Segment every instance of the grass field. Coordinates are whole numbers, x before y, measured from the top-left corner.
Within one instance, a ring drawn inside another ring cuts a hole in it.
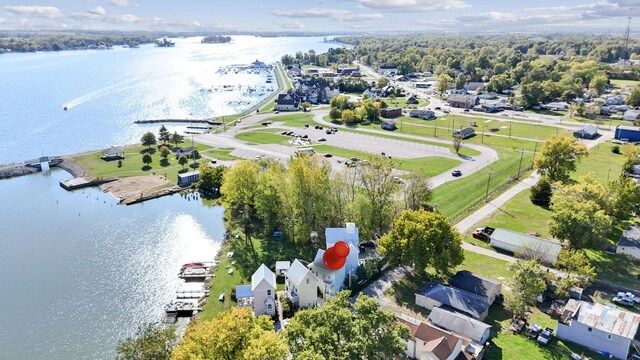
[[[529,152],[525,152],[502,149],[497,149],[499,160],[482,169],[470,176],[444,184],[434,189],[433,203],[437,205],[437,210],[450,218],[454,218],[463,212],[478,201],[484,199],[488,185],[489,183],[489,194],[505,182],[510,178],[515,176],[518,170],[522,154],[522,168],[524,168],[532,163],[533,159],[533,154]]]
[[[271,120],[274,122],[283,123],[283,125],[293,127],[302,127],[306,124],[312,125],[317,124],[313,120],[313,114],[309,113],[303,113],[301,112],[299,113],[290,114],[286,115],[282,115],[271,117],[267,120]]]
[[[285,136],[281,135],[268,131],[251,131],[238,134],[236,138],[251,144],[288,144],[289,138]]]
[[[632,88],[638,86],[639,83],[640,85],[640,81],[631,80],[611,79],[610,82],[613,85],[624,88]]]
[[[229,154],[231,153],[230,152],[234,150],[233,148],[222,148],[218,149],[213,149],[202,154],[215,159],[224,160],[237,160],[242,159]]]
[[[118,168],[118,161],[105,161],[101,159],[102,151],[97,152],[85,153],[72,156],[74,162],[86,172],[86,176],[92,178],[102,177],[103,178],[126,177],[155,174],[164,175],[171,181],[175,180],[178,174],[183,168],[178,162],[174,153],[170,154],[166,160],[161,157],[157,146],[149,147],[138,145],[124,147],[125,154],[125,158],[122,162],[122,166]],[[195,145],[201,155],[207,155],[213,148],[200,144]],[[147,153],[152,156],[152,162],[147,168],[142,161],[142,156]],[[179,146],[190,146],[190,142],[184,142]]]
[[[441,157],[422,157],[424,158],[406,159],[392,159],[395,168],[402,170],[423,174],[430,176],[435,176],[454,168],[459,165],[462,161]],[[329,145],[315,145],[314,147],[318,153],[329,153],[336,156],[347,158],[357,157],[363,159],[367,159],[374,155],[369,153],[355,150],[345,149]]]

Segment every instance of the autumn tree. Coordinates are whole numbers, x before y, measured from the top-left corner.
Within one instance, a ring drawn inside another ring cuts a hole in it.
[[[177,345],[177,336],[174,327],[167,327],[157,324],[148,324],[138,328],[135,335],[119,342],[116,348],[116,360],[165,360],[169,359],[173,348]]]
[[[640,204],[640,190],[634,181],[624,176],[621,176],[608,184],[610,195],[609,213],[615,220],[619,221],[629,219],[634,213],[638,212]]]
[[[632,91],[630,95],[628,96],[626,100],[626,104],[634,107],[639,106],[640,106],[640,86],[636,86]]]
[[[141,142],[143,146],[148,146],[149,148],[157,143],[155,134],[154,134],[151,132],[146,132],[141,138]]]
[[[430,210],[429,202],[432,197],[432,185],[429,177],[421,173],[410,173],[404,177],[403,196],[405,209],[416,210],[421,209]]]
[[[350,291],[342,291],[321,307],[298,311],[286,326],[285,336],[288,341],[290,352],[294,359],[316,359],[337,360],[360,359],[390,359],[401,356],[404,352],[405,346],[404,340],[409,339],[409,329],[403,325],[397,324],[394,314],[381,308],[379,303],[375,299],[361,295],[352,306],[349,300]]]
[[[370,229],[380,233],[386,231],[392,218],[392,209],[394,197],[397,191],[394,180],[393,164],[390,159],[380,156],[375,156],[370,159],[369,164],[361,164],[359,171],[359,180],[363,190],[364,200],[367,206],[364,208],[363,219],[367,222]]]
[[[171,356],[171,360],[217,359],[233,360],[237,359],[254,360],[285,360],[288,355],[287,345],[283,338],[273,330],[273,322],[266,316],[255,317],[249,307],[234,307],[209,320],[201,320],[191,323],[181,343],[173,352]]]
[[[213,167],[208,165],[207,163],[202,163],[199,168],[199,180],[196,185],[199,192],[206,198],[212,198],[220,194],[220,189],[222,185],[224,174],[226,167],[222,166],[217,166]]]
[[[444,94],[453,81],[453,79],[447,74],[441,74],[436,78],[436,90],[440,95]]]
[[[384,76],[380,76],[377,81],[376,86],[379,89],[381,89],[389,85],[389,80],[388,78]]]
[[[464,254],[461,246],[462,238],[460,234],[444,215],[420,209],[418,210],[406,210],[394,220],[392,230],[380,238],[380,251],[386,255],[390,263],[397,265],[415,265],[416,270],[423,272],[429,267],[433,267],[438,274],[447,274],[464,260]]]
[[[517,318],[525,318],[527,314],[535,304],[537,296],[546,289],[545,276],[536,259],[526,261],[520,260],[507,265],[508,270],[513,273],[513,277],[508,282],[510,291],[506,293],[505,300],[505,308],[511,312]]]
[[[284,215],[283,212],[284,201],[286,196],[283,192],[282,185],[282,180],[285,176],[285,169],[284,164],[274,161],[269,161],[265,166],[259,177],[258,184],[255,197],[256,213],[262,223],[263,229],[267,232],[272,232],[280,228],[283,224]]]
[[[594,76],[591,80],[589,84],[589,89],[594,89],[597,93],[599,95],[603,93],[605,88],[608,83],[608,79],[606,75],[604,74],[601,74]]]
[[[223,177],[223,183],[220,190],[223,196],[222,203],[224,207],[229,213],[229,218],[234,222],[241,225],[247,241],[250,242],[251,236],[253,232],[256,215],[255,201],[256,189],[258,185],[259,170],[259,166],[256,162],[245,160],[237,163],[226,171]]]
[[[539,155],[535,158],[535,166],[541,174],[547,177],[550,182],[560,181],[564,182],[568,180],[570,173],[575,171],[578,163],[583,157],[588,155],[588,150],[584,144],[579,143],[577,139],[569,137],[555,136],[546,140]]]
[[[346,123],[344,124],[349,124],[353,123],[356,119],[356,115],[354,111],[349,109],[344,109],[346,110],[343,110],[340,117],[342,122]]]
[[[565,273],[561,280],[557,282],[558,288],[555,292],[564,295],[568,295],[568,290],[574,285],[579,286],[584,288],[589,286],[594,280],[596,276],[595,268],[591,263],[587,255],[583,250],[565,249],[560,251],[557,261],[555,264],[555,268]]]
[[[308,102],[306,101],[301,104],[301,108],[303,109],[303,112],[307,112],[311,106],[312,105]]]

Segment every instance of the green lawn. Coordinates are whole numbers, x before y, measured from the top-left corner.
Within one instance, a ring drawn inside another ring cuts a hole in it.
[[[562,116],[567,114],[567,111],[557,111],[542,109],[538,110],[532,109],[526,109],[525,112],[530,113],[532,113],[544,115],[558,116]]]
[[[101,159],[102,151],[79,154],[72,156],[73,161],[85,171],[87,177],[94,178],[100,177],[105,178],[124,177],[157,174],[166,176],[171,181],[176,180],[179,172],[183,170],[183,166],[179,165],[174,153],[170,154],[166,160],[161,157],[157,146],[147,147],[140,145],[124,146],[125,158],[122,162],[122,166],[118,168],[118,161],[105,161]],[[212,148],[208,146],[200,144],[196,144],[196,148],[202,155],[207,154]],[[152,162],[147,168],[142,161],[142,156],[148,152],[152,157]],[[191,142],[182,142],[179,147],[191,146]]]
[[[623,154],[615,154],[611,152],[611,148],[615,145],[611,143],[603,143],[595,147],[594,147],[589,150],[589,156],[585,158],[578,164],[576,172],[572,177],[577,180],[579,177],[588,173],[592,173],[598,180],[605,182],[607,179],[612,180],[618,177],[622,170],[622,166],[625,160]],[[624,151],[624,145],[620,149]],[[631,147],[632,145],[625,145]]]
[[[586,124],[593,124],[598,125],[598,128],[608,130],[614,130],[617,125],[632,125],[632,122],[619,119],[614,117],[607,119],[592,119],[579,116],[575,115],[572,117],[567,119],[563,119],[562,124],[568,124],[573,125],[582,126]]]
[[[308,261],[312,260],[316,252],[311,247],[291,243],[283,238],[274,238],[270,236],[253,238],[250,246],[241,236],[238,240],[233,237],[227,244],[223,245],[221,252],[220,263],[213,278],[213,284],[210,290],[210,297],[203,309],[201,319],[210,319],[222,311],[236,305],[235,301],[231,301],[231,291],[238,285],[251,284],[251,276],[262,263],[274,270],[275,261],[284,259],[291,260],[296,258]],[[224,302],[217,301],[221,292],[226,294]],[[228,275],[227,265],[234,268],[233,275]],[[234,251],[234,256],[230,259],[226,255],[228,251]],[[281,288],[282,278],[277,277],[278,288]],[[233,266],[231,261],[237,261]]]
[[[529,152],[525,152],[503,149],[497,149],[499,160],[469,176],[464,178],[446,183],[434,189],[433,203],[437,205],[437,209],[446,216],[453,219],[465,211],[475,203],[485,198],[488,183],[490,193],[503,184],[510,178],[515,176],[518,170],[522,154],[522,168],[524,168],[532,163],[533,159],[533,154]]]
[[[459,165],[462,161],[441,157],[422,157],[424,158],[406,159],[392,159],[395,168],[403,170],[427,175],[428,176],[435,176],[454,168]],[[346,158],[357,157],[363,159],[367,159],[374,155],[372,154],[355,150],[345,149],[329,145],[315,145],[314,147],[318,153],[329,153],[335,156]]]
[[[236,136],[237,139],[253,144],[280,144],[287,145],[289,138],[285,136],[277,134],[267,131],[252,131],[248,132],[241,133]]]
[[[407,99],[410,97],[398,97],[393,101],[392,102],[389,98],[385,98],[381,99],[384,100],[388,105],[390,107],[413,108],[429,106],[430,102],[428,99],[418,98],[419,103],[417,104],[407,104]]]
[[[222,148],[218,149],[213,149],[202,153],[202,154],[207,156],[213,158],[221,160],[237,160],[242,159],[229,154],[235,149],[231,148]]]
[[[313,114],[309,113],[299,112],[286,115],[275,116],[268,119],[274,122],[283,123],[283,125],[293,127],[302,127],[306,124],[313,125],[316,123],[313,120]]]
[[[615,79],[611,79],[610,82],[613,85],[624,88],[632,88],[638,86],[639,83],[640,85],[640,81],[630,80]]]

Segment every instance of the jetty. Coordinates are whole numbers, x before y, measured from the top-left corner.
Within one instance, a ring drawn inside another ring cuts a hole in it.
[[[66,190],[70,191],[82,188],[96,186],[118,180],[117,178],[105,179],[96,180],[92,180],[82,177],[76,178],[66,179],[59,182],[60,186]]]
[[[222,125],[222,122],[217,121],[210,119],[147,119],[143,120],[137,120],[133,123],[140,124],[166,123],[195,123],[206,124],[215,126]]]

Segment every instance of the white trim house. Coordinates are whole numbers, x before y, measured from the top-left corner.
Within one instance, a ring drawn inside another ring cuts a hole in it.
[[[317,288],[318,290],[318,280],[314,274],[297,259],[295,259],[285,274],[285,296],[290,299],[294,306],[301,308],[315,307],[318,303]]]
[[[275,275],[266,265],[262,264],[252,276],[251,285],[240,285],[236,287],[236,296],[238,306],[253,306],[255,316],[266,315],[274,316],[276,312],[275,305],[275,298],[276,280]]]

